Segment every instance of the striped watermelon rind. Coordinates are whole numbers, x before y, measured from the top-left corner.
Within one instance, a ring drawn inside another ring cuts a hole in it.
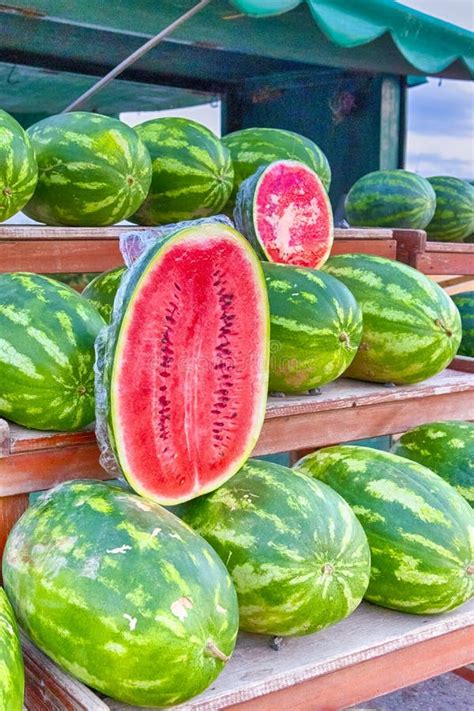
[[[116,293],[119,287],[126,268],[122,266],[107,271],[98,275],[88,283],[82,292],[82,296],[88,300],[98,311],[106,323],[110,323],[112,316],[114,302]]]
[[[104,323],[97,310],[76,292],[65,285],[43,276],[19,272],[0,274],[0,415],[26,427],[45,430],[72,431],[83,427],[94,421],[94,341]]]
[[[343,619],[358,606],[367,588],[370,572],[370,555],[365,534],[353,513],[340,496],[323,484],[278,465],[250,459],[234,477],[215,492],[180,507],[179,515],[211,544],[228,568],[238,594],[241,629],[254,633],[284,636],[309,634]]]
[[[32,146],[28,136],[22,127],[14,118],[4,111],[0,109],[0,222],[5,221],[23,208],[33,195],[38,180],[38,167]]]
[[[392,449],[395,454],[419,463],[427,467],[439,475],[455,488],[470,504],[474,509],[474,423],[458,421],[447,421],[443,422],[434,422],[421,425],[404,433]]]
[[[98,226],[110,225],[128,218],[144,200],[150,186],[152,172],[150,155],[133,129],[115,118],[86,112],[71,112],[50,117],[35,124],[28,129],[28,134],[36,154],[39,170],[38,183],[34,195],[23,211],[30,217],[47,225]]]
[[[458,354],[463,356],[474,357],[474,291],[455,294],[452,298],[460,314],[462,326],[462,338],[460,346],[458,350]]]
[[[436,195],[436,209],[432,218],[426,228],[428,239],[437,241],[456,242],[461,242],[474,232],[474,187],[465,180],[449,176],[435,176],[428,179]]]
[[[153,175],[149,192],[146,199],[130,220],[138,224],[156,226],[210,216],[219,213],[227,201],[232,189],[234,172],[229,152],[217,136],[204,126],[190,119],[167,117],[148,121],[136,127],[137,133],[147,147],[152,159]]]
[[[262,166],[266,166],[275,161],[287,159],[300,161],[315,171],[328,192],[331,184],[331,170],[326,156],[313,141],[295,132],[273,128],[249,128],[228,134],[222,138],[222,142],[229,149],[234,167],[235,176],[232,194],[226,207],[226,214],[232,214],[238,190],[242,182],[251,176]]]
[[[22,711],[23,707],[25,680],[19,632],[13,611],[4,590],[0,587],[0,708],[4,711]]]
[[[291,160],[279,160],[258,169],[256,173],[242,183],[237,194],[234,218],[237,229],[244,234],[262,259],[274,262],[317,269],[323,265],[329,256],[333,243],[334,235],[332,207],[324,187],[318,175],[304,163]]]
[[[429,182],[424,178],[412,172],[400,169],[382,171],[375,171],[364,176],[357,181],[348,193],[345,203],[346,215],[349,224],[354,227],[382,227],[420,229],[424,229],[434,215],[436,204],[435,192]]]
[[[355,299],[343,283],[321,271],[262,262],[270,304],[270,390],[288,393],[297,393],[321,386],[339,377],[348,367],[356,354],[362,338],[362,313]]]
[[[335,446],[306,456],[295,465],[296,470],[315,477],[332,487],[349,503],[364,529],[370,545],[372,562],[371,577],[365,599],[382,606],[415,614],[434,614],[450,610],[469,600],[474,594],[474,512],[458,492],[437,475],[425,467],[392,454],[364,447],[352,446]]]
[[[461,319],[452,299],[435,282],[416,270],[399,262],[371,255],[357,254],[345,254],[330,258],[322,269],[340,280],[348,287],[359,304],[363,317],[363,333],[361,345],[347,372],[348,377],[375,382],[389,382],[397,384],[407,384],[419,382],[437,374],[451,362],[457,352],[461,339]]]
[[[162,707],[181,703],[204,690],[220,673],[234,648],[238,627],[238,607],[236,594],[226,569],[211,547],[173,514],[121,488],[100,482],[78,480],[57,486],[38,499],[19,520],[9,536],[3,561],[3,574],[5,586],[20,623],[34,643],[61,667],[83,682],[106,695],[133,706]]]

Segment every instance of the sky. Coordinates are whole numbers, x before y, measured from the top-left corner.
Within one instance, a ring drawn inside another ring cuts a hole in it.
[[[454,175],[461,178],[474,179],[474,83],[446,80],[430,79],[428,83],[408,90],[408,103],[407,168],[428,177],[435,175]],[[401,0],[403,4],[474,31],[474,0]]]

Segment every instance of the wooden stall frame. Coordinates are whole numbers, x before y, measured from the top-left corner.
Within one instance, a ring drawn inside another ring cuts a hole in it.
[[[441,275],[453,275],[474,276],[474,244],[464,243],[442,242],[428,241],[426,233],[422,230],[413,230],[393,229],[393,237],[397,243],[396,259],[409,265],[430,276]]]

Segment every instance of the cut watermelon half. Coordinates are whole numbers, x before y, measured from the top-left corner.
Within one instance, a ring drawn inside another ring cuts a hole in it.
[[[234,214],[236,225],[250,241],[263,259],[273,262],[313,268],[321,267],[328,258],[332,247],[334,235],[332,208],[326,191],[318,175],[306,165],[297,161],[281,160],[262,168],[242,184],[237,197],[237,205]]]
[[[180,503],[213,490],[237,472],[253,450],[264,420],[268,382],[269,346],[269,306],[263,273],[257,257],[245,239],[231,227],[216,222],[182,229],[152,249],[125,287],[121,320],[116,328],[109,365],[109,434],[118,464],[131,486],[142,495],[164,504]]]

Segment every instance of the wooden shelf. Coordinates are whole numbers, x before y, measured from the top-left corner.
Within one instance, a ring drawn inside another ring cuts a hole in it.
[[[279,651],[272,650],[268,636],[240,634],[234,655],[220,676],[203,694],[179,706],[180,711],[214,711],[225,708],[246,711],[272,711],[277,708],[299,711],[336,711],[470,663],[474,646],[474,600],[455,611],[438,616],[419,616],[400,613],[364,603],[348,618],[336,625],[309,636],[285,639]],[[60,670],[26,639],[24,645],[27,681],[26,711],[49,711],[52,707],[71,711],[139,711],[114,700],[101,698]],[[47,698],[49,705],[37,704],[40,697]],[[57,698],[62,705],[54,704]]]
[[[397,243],[397,260],[405,263],[428,275],[462,275],[469,276],[474,275],[474,244],[452,243],[428,241],[425,232],[420,230],[393,230],[393,236]]]
[[[117,226],[101,228],[86,228],[3,225],[0,229],[0,271],[29,271],[39,273],[86,272],[101,272],[119,265],[123,263],[119,248],[119,235],[128,232],[149,229],[137,226]],[[349,252],[363,252],[395,259],[397,246],[390,229],[336,229],[333,255]]]
[[[341,442],[402,432],[421,423],[438,419],[474,419],[474,380],[469,373],[449,368],[433,378],[416,385],[392,387],[343,379],[338,380],[324,387],[320,395],[278,398],[269,398],[265,422],[254,455],[260,455],[327,446]],[[77,478],[107,478],[106,472],[100,467],[98,450],[93,430],[71,433],[55,433],[35,431],[4,422],[0,435],[0,497],[7,497],[48,488],[62,481]],[[465,368],[462,364],[456,363],[456,367]]]

